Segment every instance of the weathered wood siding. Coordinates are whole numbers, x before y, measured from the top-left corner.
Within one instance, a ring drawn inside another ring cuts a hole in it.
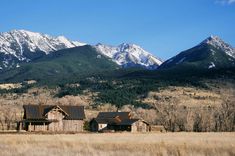
[[[83,130],[84,121],[82,120],[63,120],[63,131],[68,132],[68,131],[73,132],[82,132]]]
[[[57,122],[53,122],[48,125],[47,124],[43,125],[42,124],[40,125],[32,123],[28,125],[28,131],[51,131],[56,132],[60,131],[69,132],[82,132],[83,130],[84,121],[82,120],[62,120],[62,125],[58,125],[61,124]]]
[[[31,105],[24,105],[25,112],[24,119],[22,122],[21,126],[19,125],[17,126],[26,129],[24,130],[33,131],[41,131],[62,132],[69,132],[67,131],[74,132],[79,132],[83,131],[84,122],[83,119],[85,119],[84,108],[83,106],[57,106],[59,105],[52,106],[48,105],[44,106],[40,105],[41,106]],[[26,112],[28,112],[28,115],[26,115]]]
[[[60,132],[64,131],[65,132],[79,132],[83,131],[83,127],[84,123],[83,120],[64,120],[64,116],[63,112],[62,112],[57,109],[54,109],[47,113],[47,119],[52,122],[47,125],[43,124],[44,123],[38,124],[36,124],[32,123],[28,125],[28,130],[31,131],[47,131]]]
[[[144,122],[140,120],[132,124],[131,128],[131,132],[148,132],[149,130],[149,126]]]
[[[49,125],[49,131],[63,131],[63,121],[62,121],[64,117],[63,113],[59,111],[53,109],[52,111],[48,112],[48,117],[47,115],[48,120],[56,121],[51,123]]]
[[[48,125],[36,125],[32,124],[28,126],[28,131],[46,131],[48,129]]]

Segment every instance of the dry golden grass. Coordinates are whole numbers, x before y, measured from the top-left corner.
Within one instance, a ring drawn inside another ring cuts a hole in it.
[[[8,83],[4,84],[0,84],[0,89],[6,89],[7,90],[17,88],[21,88],[22,86],[22,84],[20,83]]]
[[[177,87],[173,86],[161,90],[158,92],[149,92],[147,98],[146,98],[142,101],[149,104],[159,103],[157,102],[173,101],[178,104],[190,107],[207,106],[217,106],[222,103],[222,99],[223,100],[220,93],[216,90],[211,90],[199,89],[192,87]]]
[[[59,156],[64,155],[68,156],[87,155],[105,155],[114,156],[119,155],[127,156],[131,155],[136,156],[151,156],[155,155],[164,156],[172,155],[181,156],[193,156],[197,155],[204,156],[202,155],[211,156],[235,156],[235,133],[157,133],[141,134],[119,133],[114,134],[71,134],[67,135],[63,134],[57,135],[23,134],[4,134],[0,135],[0,155],[7,156],[13,155],[21,156],[26,155],[35,156],[54,155]]]

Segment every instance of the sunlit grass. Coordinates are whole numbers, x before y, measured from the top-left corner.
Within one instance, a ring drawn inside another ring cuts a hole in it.
[[[161,155],[159,156],[174,155],[184,156],[195,155],[220,156],[231,156],[235,155],[235,133],[157,133],[141,134],[119,133],[113,134],[70,134],[50,135],[28,134],[10,134],[0,135],[0,145],[1,155],[7,156],[12,155],[30,155],[35,156],[50,155],[54,155],[58,156],[63,155],[67,155],[71,156],[76,155],[109,155],[113,156],[120,155],[126,156],[127,155],[146,155],[144,156],[153,155]]]

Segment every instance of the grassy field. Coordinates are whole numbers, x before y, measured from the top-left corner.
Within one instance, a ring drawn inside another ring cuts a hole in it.
[[[112,156],[121,156],[119,155],[128,156],[151,156],[155,155],[164,156],[172,155],[177,156],[193,156],[197,155],[204,156],[235,156],[235,133],[158,133],[140,134],[120,133],[110,134],[69,134],[51,135],[29,134],[0,134],[0,155],[7,156],[13,155],[21,156],[25,155],[36,156],[45,156],[43,155],[58,156],[62,155],[71,156],[87,155],[91,156],[94,155],[103,156],[107,155]]]

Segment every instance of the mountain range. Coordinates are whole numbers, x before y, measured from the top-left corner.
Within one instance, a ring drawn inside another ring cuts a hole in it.
[[[23,62],[30,62],[43,56],[54,52],[59,50],[76,47],[87,45],[78,41],[71,41],[63,36],[53,37],[49,35],[23,30],[13,30],[13,31],[2,33],[0,35],[0,69],[7,69],[21,66],[19,64]],[[117,47],[98,44],[94,46],[98,52],[102,55],[106,56],[111,59],[116,63],[124,67],[134,67],[138,66],[143,67],[149,69],[156,69],[162,62],[162,61],[143,49],[139,46],[131,44],[124,43]]]
[[[176,73],[181,70],[188,71],[192,71],[192,69],[199,69],[208,70],[235,67],[235,49],[217,36],[210,36],[194,47],[180,53],[164,62],[139,46],[134,44],[123,43],[117,46],[110,46],[99,43],[95,45],[90,45],[77,41],[71,41],[63,36],[53,37],[49,35],[22,30],[15,30],[0,34],[0,82],[22,81],[31,79],[51,81],[68,79],[70,77],[92,75],[99,73],[109,73],[110,71],[127,72],[132,70],[144,71],[142,70],[158,71],[171,69]]]
[[[150,53],[144,50],[144,49],[137,45],[133,44],[129,44],[125,43],[121,44],[118,46],[109,46],[98,43],[95,47],[101,54],[110,58],[116,63],[124,67],[144,67],[148,69],[156,69],[162,64],[162,60],[154,56]]]

